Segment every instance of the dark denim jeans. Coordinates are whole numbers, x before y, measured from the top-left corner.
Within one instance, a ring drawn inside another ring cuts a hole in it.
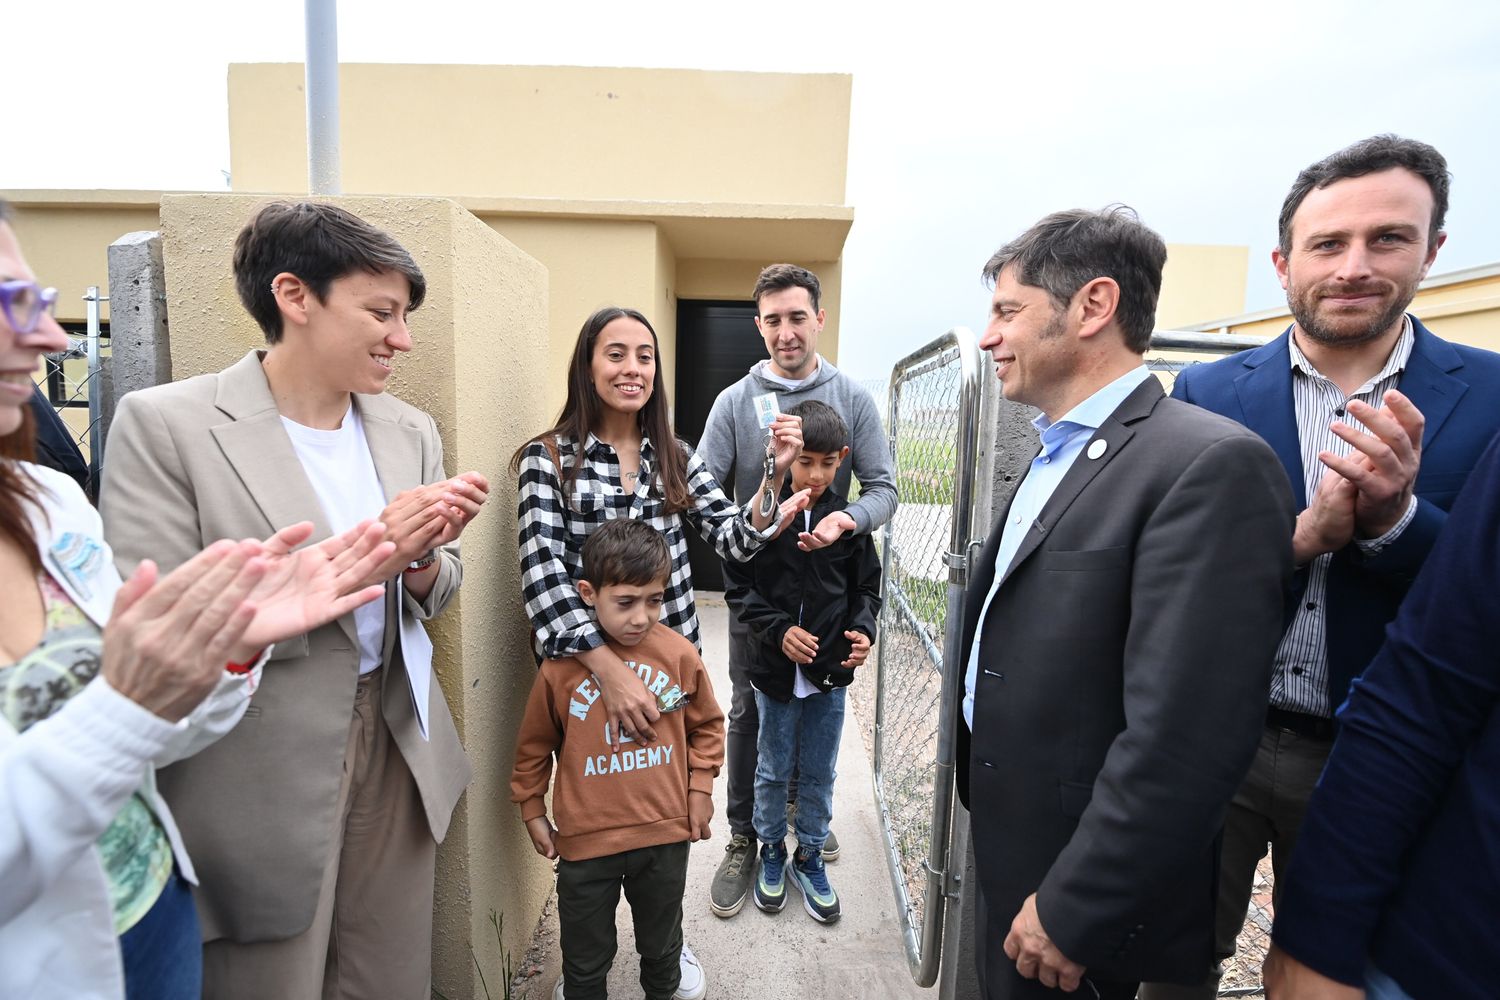
[[[833,785],[845,708],[845,688],[838,688],[782,704],[756,690],[755,699],[759,717],[758,760],[755,775],[754,829],[760,842],[777,844],[785,839],[787,787],[795,769],[798,773],[796,832],[799,847],[822,849],[831,822]]]
[[[120,943],[125,976],[127,1000],[199,1000],[202,994],[202,946],[199,924],[189,885],[176,870],[153,906],[140,921],[121,936]]]
[[[606,996],[606,980],[617,950],[616,913],[622,887],[630,907],[640,959],[640,983],[647,1000],[669,1000],[680,985],[680,958],[683,944],[682,917],[689,843],[683,842],[639,848],[612,855],[572,862],[564,860],[558,863],[557,895],[566,997],[570,1000],[597,1000]]]

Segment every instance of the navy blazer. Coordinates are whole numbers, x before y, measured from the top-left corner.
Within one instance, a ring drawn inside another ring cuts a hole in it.
[[[1496,996],[1495,971],[1500,965],[1500,935],[1495,934],[1495,910],[1500,891],[1500,697],[1500,619],[1493,604],[1500,585],[1500,440],[1498,436],[1454,506],[1452,519],[1390,628],[1384,647],[1355,685],[1341,715],[1341,732],[1312,798],[1276,912],[1274,939],[1288,953],[1316,970],[1345,983],[1362,983],[1367,962],[1376,965],[1416,998],[1487,1000]]]
[[[1421,463],[1415,487],[1419,508],[1405,532],[1376,555],[1366,558],[1353,543],[1335,553],[1327,581],[1326,606],[1330,708],[1344,701],[1352,679],[1360,674],[1381,646],[1383,634],[1445,523],[1448,509],[1500,424],[1500,354],[1442,340],[1413,317],[1414,344],[1398,387],[1425,416]],[[1306,493],[1292,391],[1288,330],[1267,345],[1210,363],[1194,365],[1178,374],[1172,395],[1233,419],[1257,432],[1273,447],[1288,474],[1299,509],[1306,508]],[[1299,603],[1308,578],[1305,567],[1297,573],[1293,598]]]

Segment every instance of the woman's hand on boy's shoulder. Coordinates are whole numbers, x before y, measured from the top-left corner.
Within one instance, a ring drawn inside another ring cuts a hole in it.
[[[544,857],[550,860],[557,860],[558,854],[555,844],[555,829],[545,815],[526,821],[526,827],[536,851]]]
[[[690,841],[695,842],[711,839],[711,821],[714,810],[713,800],[709,793],[691,789],[688,794],[688,816],[690,831]]]

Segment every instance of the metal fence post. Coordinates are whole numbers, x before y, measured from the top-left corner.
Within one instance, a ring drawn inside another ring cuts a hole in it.
[[[104,446],[104,436],[102,432],[102,410],[103,400],[101,370],[101,303],[108,301],[108,297],[102,295],[99,286],[89,286],[84,297],[87,307],[87,331],[86,335],[87,383],[89,463],[90,481],[97,491],[102,466]]]

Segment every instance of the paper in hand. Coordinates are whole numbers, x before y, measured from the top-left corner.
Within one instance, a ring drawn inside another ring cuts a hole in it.
[[[773,391],[753,397],[753,403],[755,407],[759,426],[764,429],[769,428],[774,422],[779,411],[777,396]]]

